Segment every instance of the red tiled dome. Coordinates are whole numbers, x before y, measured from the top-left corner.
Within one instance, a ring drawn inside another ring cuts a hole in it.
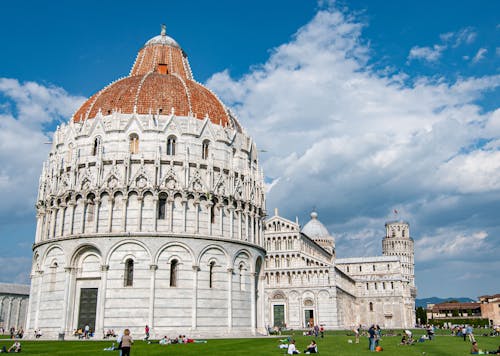
[[[162,31],[161,35],[155,37],[148,41],[138,54],[129,76],[111,84],[89,98],[76,112],[73,116],[73,121],[78,122],[95,117],[100,110],[104,116],[113,112],[142,114],[157,113],[169,114],[173,109],[176,115],[183,116],[191,115],[203,120],[207,115],[213,123],[240,127],[230,115],[227,110],[217,97],[208,89],[193,80],[187,56],[177,43]]]

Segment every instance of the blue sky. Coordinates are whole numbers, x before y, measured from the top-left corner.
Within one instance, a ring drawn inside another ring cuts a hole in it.
[[[213,89],[238,115],[241,122],[263,150],[260,158],[269,184],[268,212],[279,206],[281,215],[306,223],[311,209],[316,206],[320,219],[336,237],[338,257],[380,254],[385,221],[393,219],[392,211],[397,208],[402,218],[410,222],[416,245],[416,278],[420,296],[475,296],[499,292],[500,212],[500,112],[499,108],[500,4],[494,1],[422,1],[416,2],[370,1],[258,1],[122,2],[90,1],[69,7],[66,2],[9,2],[1,5],[0,18],[2,53],[0,57],[0,194],[0,237],[5,248],[0,251],[1,282],[27,282],[35,227],[34,206],[38,176],[47,153],[50,134],[59,123],[67,121],[83,100],[115,79],[127,75],[139,49],[147,39],[158,34],[161,23],[167,23],[167,33],[177,40],[187,53],[196,79]]]

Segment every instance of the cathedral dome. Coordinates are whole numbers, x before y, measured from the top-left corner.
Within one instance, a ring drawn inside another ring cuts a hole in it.
[[[99,114],[108,115],[116,112],[124,114],[159,114],[168,115],[172,113],[178,116],[190,116],[203,120],[208,117],[214,123],[226,127],[236,128],[241,131],[239,124],[213,92],[194,80],[192,74],[186,54],[175,40],[167,36],[163,26],[161,34],[147,41],[144,46],[139,52],[128,77],[115,81],[88,99],[76,112],[73,116],[73,122],[79,122],[94,118]]]
[[[314,211],[310,214],[311,220],[302,228],[301,232],[325,248],[331,251],[335,244],[334,238],[330,234],[326,227],[318,220],[318,214]]]

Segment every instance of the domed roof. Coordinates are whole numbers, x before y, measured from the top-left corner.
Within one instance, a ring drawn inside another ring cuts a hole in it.
[[[311,220],[307,223],[305,225],[302,229],[301,232],[308,236],[310,238],[314,240],[314,239],[321,238],[321,239],[331,237],[330,234],[325,226],[317,219],[318,215],[317,213],[313,211],[310,215],[311,216]]]
[[[192,116],[202,120],[208,116],[213,123],[231,127],[241,131],[241,127],[235,118],[231,116],[229,112],[216,95],[193,79],[187,56],[175,40],[165,34],[165,29],[162,25],[162,33],[146,42],[145,46],[140,50],[129,76],[114,82],[89,98],[76,112],[73,116],[73,121],[78,122],[93,118],[100,112],[105,115],[115,112],[126,114],[169,114],[173,112],[179,116]]]

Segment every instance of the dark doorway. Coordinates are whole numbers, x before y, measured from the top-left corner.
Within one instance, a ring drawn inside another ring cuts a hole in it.
[[[308,327],[312,327],[315,325],[314,318],[314,311],[311,309],[306,309],[305,312],[305,326]]]
[[[80,299],[79,314],[78,323],[77,327],[82,329],[88,324],[90,328],[93,332],[95,329],[96,314],[97,302],[98,288],[81,288],[80,293]]]
[[[284,327],[285,325],[284,306],[285,305],[274,305],[273,308],[274,321],[274,325],[272,326],[280,327]]]

